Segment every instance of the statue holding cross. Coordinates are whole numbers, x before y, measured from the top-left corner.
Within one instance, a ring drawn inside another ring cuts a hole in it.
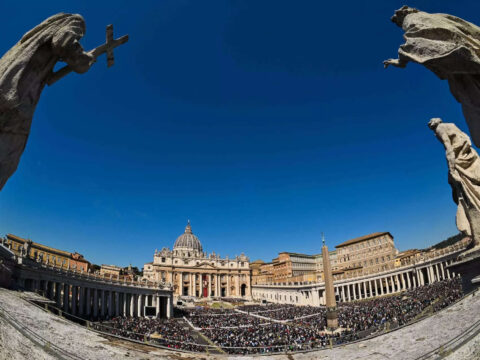
[[[85,35],[85,22],[82,16],[75,14],[67,14],[61,13],[50,17],[24,35],[19,42],[0,59],[0,191],[10,176],[15,172],[26,145],[34,112],[42,91],[47,83],[50,86],[72,71],[79,73],[85,73],[101,54],[106,53],[108,68],[114,64],[113,52],[114,48],[128,41],[128,34],[117,39],[113,39],[113,26],[108,24],[106,32],[106,43],[86,53],[78,41]],[[67,64],[56,72],[52,71],[59,60]]]

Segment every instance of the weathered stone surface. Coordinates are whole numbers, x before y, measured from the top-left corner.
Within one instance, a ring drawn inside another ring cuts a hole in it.
[[[27,141],[34,112],[42,91],[50,76],[56,63],[61,60],[67,63],[72,70],[78,73],[86,72],[95,59],[92,55],[84,51],[78,41],[82,38],[85,32],[85,23],[82,17],[76,14],[66,14],[60,13],[49,18],[23,36],[21,40],[0,59],[0,191],[8,179],[16,170]]]
[[[473,237],[477,246],[479,244],[480,238],[478,213],[480,210],[480,158],[478,154],[471,145],[470,138],[455,125],[451,123],[444,123],[438,118],[434,118],[429,123],[429,127],[434,131],[437,138],[445,146],[449,175],[449,182],[452,188],[453,198],[458,205],[457,216],[457,226],[459,230]]]
[[[451,92],[458,102],[460,102],[475,146],[480,146],[480,27],[457,17],[446,14],[431,14],[405,6],[395,12],[391,20],[405,31],[404,38],[407,42],[399,47],[399,59],[391,59],[384,61],[385,68],[391,65],[403,68],[411,61],[421,64],[433,72],[442,80],[448,80]]]

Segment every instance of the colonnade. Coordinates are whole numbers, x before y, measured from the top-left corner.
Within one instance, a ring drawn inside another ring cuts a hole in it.
[[[45,280],[31,279],[24,279],[24,287],[28,290],[40,293],[45,297],[55,302],[57,308],[66,313],[85,319],[100,319],[111,318],[117,316],[134,317],[153,316],[165,318],[169,318],[172,314],[172,302],[171,296],[163,296],[156,294],[141,293],[143,289],[125,289],[115,288],[107,286],[103,287],[97,287],[96,284],[85,284],[80,285],[44,279]]]
[[[334,282],[334,289],[337,301],[342,302],[347,302],[365,299],[397,293],[406,290],[411,289],[438,281],[455,277],[457,275],[446,267],[454,260],[450,259],[438,259],[438,261],[434,261],[422,264],[421,266],[412,265],[376,274],[369,275],[352,279],[346,279],[338,280]],[[252,297],[256,300],[265,300],[269,302],[316,306],[325,305],[325,292],[323,283],[315,285],[300,285],[296,286],[290,285],[254,285],[252,289]]]

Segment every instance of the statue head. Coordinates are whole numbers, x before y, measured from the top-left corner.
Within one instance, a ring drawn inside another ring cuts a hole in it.
[[[431,130],[435,130],[439,124],[443,122],[442,119],[438,118],[433,118],[429,121],[428,126]]]
[[[403,24],[405,17],[410,14],[419,12],[419,10],[405,5],[400,8],[401,9],[396,10],[394,14],[391,19],[391,21],[401,27]]]

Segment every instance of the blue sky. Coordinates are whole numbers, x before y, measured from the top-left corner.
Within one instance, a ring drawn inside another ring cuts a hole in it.
[[[171,247],[189,218],[206,251],[232,256],[244,252],[252,259],[270,260],[280,251],[320,253],[322,230],[330,247],[349,239],[378,231],[391,231],[400,250],[424,247],[457,233],[454,220],[456,207],[452,200],[443,148],[426,125],[431,117],[441,117],[467,130],[460,108],[448,90],[448,84],[414,63],[403,69],[383,69],[382,60],[396,56],[403,32],[389,18],[405,1],[334,2],[304,1],[168,1],[125,2],[1,1],[0,53],[5,53],[23,34],[47,17],[60,11],[83,14],[88,30],[81,44],[88,50],[104,42],[106,24],[113,23],[116,37],[128,33],[131,41],[116,50],[114,67],[108,69],[102,57],[86,75],[72,74],[44,90],[34,117],[29,141],[19,167],[0,194],[0,234],[11,233],[66,250],[81,252],[90,262],[141,266],[152,259],[155,248]],[[408,4],[429,12],[447,12],[480,25],[480,2],[471,1],[412,1]]]

